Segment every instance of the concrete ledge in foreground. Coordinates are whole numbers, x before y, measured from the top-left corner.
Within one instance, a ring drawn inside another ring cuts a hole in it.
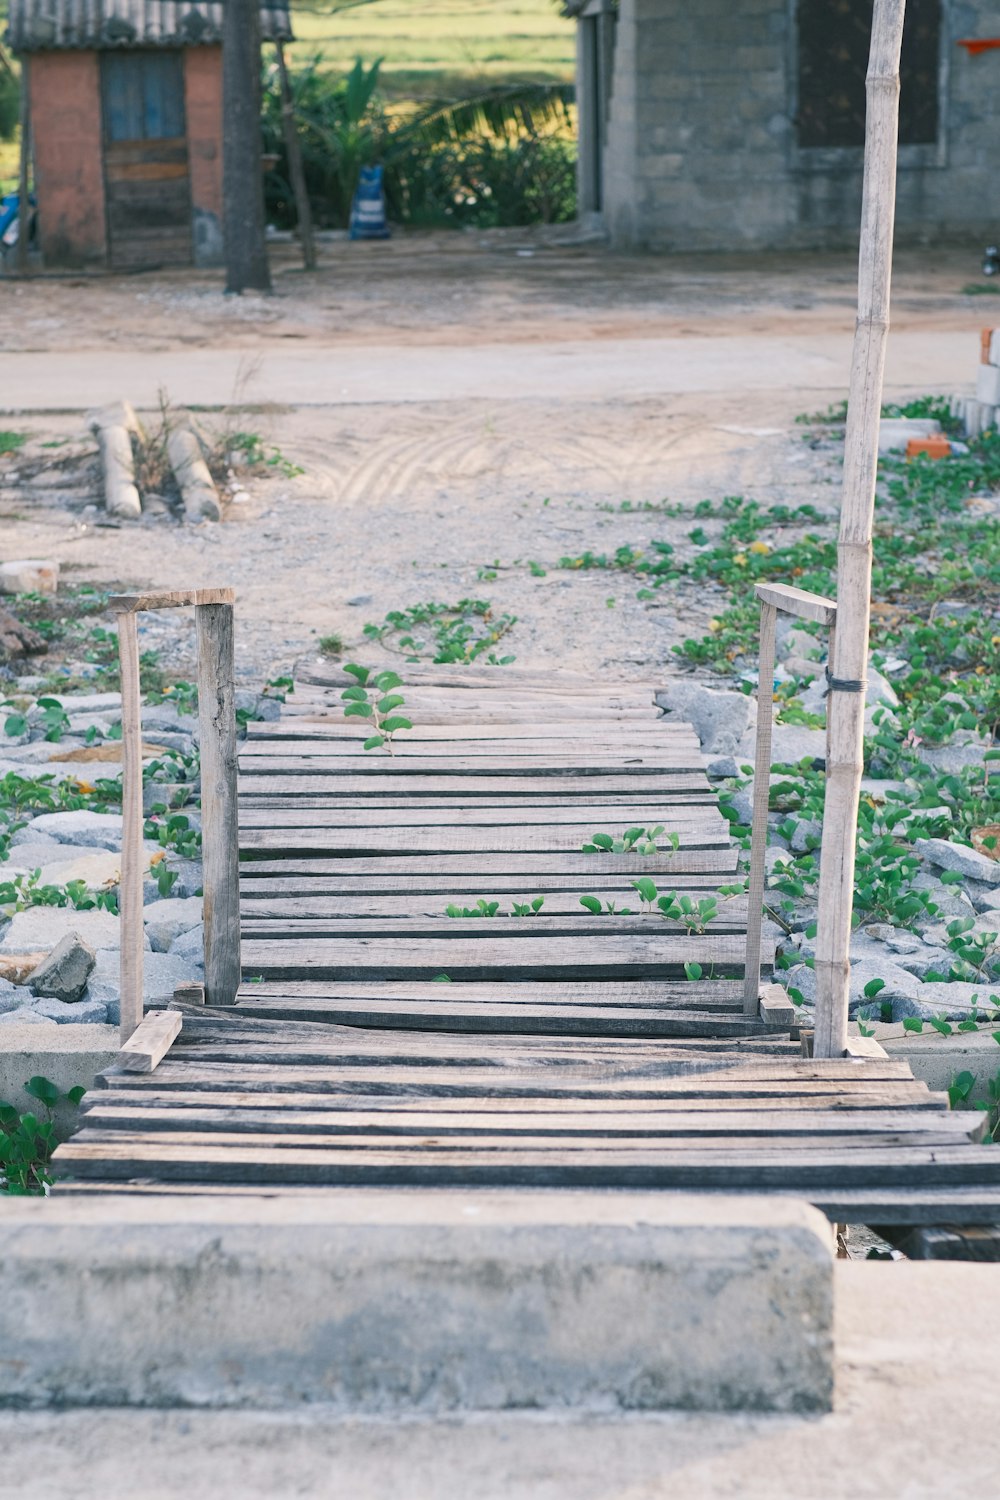
[[[832,1249],[829,1225],[815,1209],[795,1201],[601,1193],[343,1192],[289,1198],[12,1199],[0,1204],[0,1406],[286,1407],[321,1401],[345,1412],[383,1413],[507,1410],[716,1410],[811,1411],[828,1409],[832,1395]]]

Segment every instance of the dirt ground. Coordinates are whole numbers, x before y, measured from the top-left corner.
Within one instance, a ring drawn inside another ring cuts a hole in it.
[[[691,518],[618,507],[746,493],[770,502],[811,502],[833,515],[837,502],[837,451],[812,442],[794,417],[844,397],[856,270],[852,256],[658,258],[612,255],[596,243],[577,243],[564,231],[408,236],[377,246],[327,241],[318,274],[305,277],[289,244],[274,246],[275,295],[226,299],[218,274],[176,272],[127,277],[69,277],[0,284],[1,426],[32,434],[28,446],[0,461],[0,558],[55,557],[67,582],[162,586],[234,584],[238,593],[240,673],[247,680],[285,669],[324,634],[342,634],[350,657],[372,658],[361,627],[404,605],[474,596],[518,618],[503,647],[523,665],[545,663],[628,676],[664,675],[678,639],[704,630],[720,599],[678,588],[639,602],[634,579],[609,570],[566,571],[559,558],[661,540],[687,550]],[[305,472],[288,478],[280,467],[248,481],[246,502],[229,506],[224,524],[192,527],[165,515],[108,527],[81,417],[109,388],[149,408],[161,384],[172,399],[212,407],[199,418],[209,430],[254,431]],[[889,395],[972,386],[981,324],[989,321],[994,298],[961,294],[978,270],[976,249],[901,252],[896,269]],[[160,617],[147,630],[179,663],[189,661],[193,626],[187,617]]]

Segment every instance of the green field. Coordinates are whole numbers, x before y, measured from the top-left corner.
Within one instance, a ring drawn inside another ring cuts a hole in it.
[[[396,97],[435,96],[463,92],[470,81],[497,83],[507,80],[571,80],[574,73],[575,25],[561,16],[556,0],[373,0],[336,13],[316,14],[324,0],[313,0],[303,9],[293,2],[296,63],[320,53],[334,71],[346,71],[359,55],[368,62],[384,57],[382,76],[385,91]]]

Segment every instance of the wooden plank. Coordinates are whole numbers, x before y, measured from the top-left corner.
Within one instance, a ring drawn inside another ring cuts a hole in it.
[[[862,1142],[909,1135],[915,1143],[952,1145],[969,1139],[974,1128],[952,1114],[904,1110],[859,1111],[845,1122],[832,1110],[799,1109],[778,1114],[767,1109],[742,1108],[720,1115],[714,1111],[633,1107],[627,1110],[592,1110],[582,1113],[566,1107],[544,1113],[523,1110],[495,1112],[485,1107],[466,1112],[451,1111],[445,1116],[426,1109],[306,1109],[289,1112],[283,1105],[270,1110],[212,1105],[164,1104],[154,1107],[130,1101],[115,1103],[100,1100],[88,1109],[84,1122],[87,1141],[128,1131],[137,1137],[170,1131],[187,1135],[250,1134],[257,1136],[323,1137],[326,1144],[363,1135],[365,1146],[388,1147],[399,1138],[432,1136],[458,1143],[471,1137],[492,1140],[556,1137],[586,1143],[595,1137],[670,1142],[686,1138],[703,1142],[736,1134],[756,1142],[788,1139],[857,1136]]]
[[[808,1140],[768,1147],[754,1143],[734,1154],[732,1139],[682,1149],[678,1144],[629,1150],[619,1143],[568,1150],[557,1140],[541,1145],[471,1149],[418,1146],[408,1153],[397,1143],[392,1150],[256,1143],[250,1138],[211,1141],[155,1136],[140,1141],[110,1140],[88,1144],[85,1129],[59,1149],[57,1170],[81,1177],[121,1178],[156,1173],[165,1178],[227,1182],[249,1179],[259,1184],[300,1182],[318,1185],[427,1186],[576,1186],[663,1189],[815,1190],[843,1185],[888,1187],[972,1184],[1000,1188],[1000,1160],[977,1146],[897,1145],[892,1140],[869,1149]]]
[[[377,759],[398,769],[402,760],[418,760],[433,762],[483,761],[516,771],[519,766],[598,766],[619,769],[633,765],[648,764],[659,770],[700,764],[700,749],[695,737],[595,737],[567,742],[449,736],[443,740],[413,740],[401,737],[392,741],[392,752],[381,751],[366,754],[362,749],[362,740],[356,733],[349,736],[310,737],[293,740],[247,740],[242,747],[241,761],[249,763],[292,752],[298,757],[321,757],[332,762],[349,758],[353,772]]]
[[[325,772],[308,763],[295,771],[275,770],[270,762],[255,763],[240,773],[240,796],[332,796],[343,800],[367,799],[357,805],[376,805],[391,797],[407,803],[414,797],[429,803],[438,801],[469,803],[483,798],[510,805],[516,800],[536,798],[546,801],[585,798],[591,802],[609,803],[609,799],[708,798],[717,803],[702,769],[679,770],[657,776],[560,777],[558,781],[548,776],[470,776],[457,783],[450,774],[422,776],[419,781],[407,774],[396,776],[391,772],[375,777]]]
[[[308,977],[318,972],[343,979],[361,979],[378,975],[386,979],[427,978],[446,971],[453,980],[542,978],[577,979],[590,975],[612,978],[627,972],[650,979],[681,971],[686,962],[699,962],[718,973],[743,971],[743,940],[722,934],[712,939],[682,934],[661,934],[654,938],[626,937],[555,937],[545,940],[510,938],[463,939],[459,934],[444,947],[439,940],[401,937],[379,939],[312,937],[306,942],[246,939],[243,945],[244,972],[282,978]]]
[[[652,757],[613,757],[602,752],[585,761],[561,756],[521,758],[484,753],[471,756],[419,756],[376,753],[340,755],[330,754],[330,742],[303,741],[294,746],[295,754],[261,754],[258,749],[241,755],[241,773],[294,775],[300,774],[373,778],[383,776],[412,778],[417,776],[484,778],[488,776],[554,778],[557,792],[563,778],[628,778],[628,784],[641,788],[643,778],[679,774],[705,777],[701,753],[663,751]]]
[[[284,926],[288,931],[291,923],[323,921],[340,932],[368,933],[403,926],[407,936],[438,918],[461,923],[465,932],[482,929],[474,918],[447,918],[444,911],[447,904],[455,904],[448,895],[422,895],[331,898],[327,895],[257,896],[248,891],[241,896],[240,908],[244,929]],[[602,896],[618,905],[631,903],[632,916],[593,917],[580,903],[577,893],[548,893],[541,913],[524,919],[510,915],[510,900],[520,897],[501,899],[501,913],[488,921],[506,924],[505,931],[572,934],[594,930],[619,933],[634,931],[648,934],[651,922],[668,930],[678,930],[680,925],[656,912],[641,915],[638,894],[624,884]],[[746,897],[722,898],[718,917],[711,923],[711,932],[745,931]],[[768,1012],[769,1018],[778,1024],[791,1024],[796,1013],[786,995],[781,1016]],[[457,905],[475,903],[476,895],[459,896]]]
[[[837,604],[835,600],[791,586],[760,581],[755,588],[756,597],[764,603],[786,614],[809,620],[831,627],[836,624]]]
[[[240,980],[239,851],[238,847],[234,643],[234,611],[231,603],[199,603],[195,611],[197,628],[204,928],[205,985],[207,1002],[215,1006],[233,1003]]]
[[[232,588],[162,591],[151,591],[144,593],[111,595],[108,599],[108,606],[112,612],[119,614],[178,607],[233,604],[235,595]]]
[[[240,826],[240,849],[247,851],[309,855],[335,854],[341,857],[364,857],[383,854],[397,857],[445,854],[508,855],[522,856],[532,853],[564,854],[592,858],[581,851],[594,832],[609,832],[619,835],[630,825],[623,822],[616,828],[595,829],[592,823],[511,827],[470,825],[405,828],[381,827],[353,829],[287,822],[282,818],[280,826]],[[703,822],[682,827],[682,847],[685,853],[716,848],[728,852],[732,848],[725,820],[706,811]],[[665,854],[658,856],[637,856],[646,859],[678,857]]]
[[[546,852],[495,851],[490,853],[468,851],[451,854],[388,854],[375,856],[352,856],[345,852],[325,857],[315,851],[252,850],[257,834],[248,834],[243,841],[241,878],[252,875],[336,875],[340,878],[404,877],[417,882],[439,877],[461,877],[461,889],[484,891],[483,878],[495,877],[507,882],[513,876],[536,885],[541,877],[573,880],[578,875],[595,877],[599,882],[610,876],[661,875],[671,880],[680,875],[736,874],[738,857],[735,847],[682,848],[672,855],[641,856]]]
[[[646,980],[623,980],[522,982],[514,986],[503,984],[467,984],[455,981],[447,991],[450,1000],[496,1000],[527,1005],[597,1003],[603,1005],[675,1005],[685,1008],[739,1008],[741,987],[737,980],[690,981],[686,979]],[[289,1006],[288,1019],[297,1003],[332,999],[356,1001],[390,999],[426,1002],[441,998],[442,986],[432,982],[397,981],[392,984],[315,980],[269,981],[243,984],[238,994],[239,1014],[247,1014],[246,1007],[252,1007],[255,1014],[263,1014],[260,1005],[277,1001]],[[201,1036],[200,1018],[191,1018],[191,1037]]]
[[[692,807],[685,804],[665,805],[658,801],[633,809],[629,803],[617,808],[605,806],[507,806],[492,809],[476,802],[475,806],[415,808],[411,806],[386,810],[294,805],[260,809],[247,805],[246,799],[240,799],[240,826],[244,829],[330,829],[486,827],[514,827],[526,829],[567,825],[595,832],[604,831],[619,835],[631,826],[664,826],[669,832],[717,826],[728,834],[729,825],[716,808],[706,804]]]
[[[240,873],[242,899],[335,896],[339,899],[328,902],[328,909],[362,915],[370,904],[381,911],[383,901],[420,904],[423,908],[440,911],[446,901],[492,894],[519,900],[544,893],[547,909],[559,909],[558,902],[576,905],[580,893],[597,892],[610,899],[635,897],[630,874],[594,874],[584,871],[539,873],[522,878],[473,871],[455,875],[422,875],[417,867],[403,875],[355,874],[355,861],[332,862],[341,873],[317,875],[295,873],[295,861],[244,862]],[[712,872],[689,874],[670,868],[669,888],[694,895],[716,894],[722,877]],[[282,874],[257,873],[277,868]]]
[[[587,719],[569,725],[551,721],[546,717],[541,721],[506,724],[502,721],[484,724],[466,718],[453,725],[430,725],[415,721],[412,730],[405,731],[405,743],[485,740],[523,742],[527,745],[542,747],[555,742],[560,746],[582,748],[594,740],[610,745],[669,745],[698,743],[696,736],[687,725],[652,720],[642,723]],[[348,740],[357,745],[366,737],[356,721],[341,717],[329,720],[284,718],[274,721],[251,722],[247,727],[247,743],[274,745],[285,741],[316,740]]]
[[[179,1011],[163,1010],[146,1015],[119,1051],[116,1066],[128,1072],[151,1073],[157,1066],[181,1031],[183,1018]]]
[[[442,952],[449,951],[456,940],[499,939],[525,940],[535,943],[558,936],[578,940],[636,937],[656,941],[661,935],[687,933],[688,927],[657,912],[647,913],[640,910],[638,898],[629,915],[593,915],[580,906],[563,916],[538,914],[530,919],[498,914],[491,918],[449,917],[441,906],[430,915],[413,914],[406,920],[396,915],[347,918],[323,914],[278,915],[266,909],[258,916],[243,910],[241,931],[249,939],[310,942],[315,938],[354,939],[433,939],[442,944]],[[708,945],[716,935],[745,935],[744,924],[721,915],[703,935]]]
[[[741,1013],[724,1014],[719,1011],[683,1010],[677,1008],[645,1009],[637,1007],[565,1006],[550,1005],[536,1009],[498,1002],[457,1004],[445,1001],[429,1006],[405,1001],[383,1000],[364,1006],[331,1000],[323,1004],[323,1017],[339,1024],[427,1031],[511,1033],[521,1035],[639,1037],[701,1036],[746,1036],[762,1031],[761,1023],[747,1020]]]

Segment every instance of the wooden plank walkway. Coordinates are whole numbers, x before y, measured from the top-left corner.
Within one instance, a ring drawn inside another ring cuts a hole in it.
[[[810,1061],[795,1041],[742,1014],[746,897],[719,896],[719,916],[702,932],[644,910],[631,881],[642,875],[696,901],[738,881],[738,855],[708,784],[694,732],[658,718],[651,685],[608,690],[590,680],[504,669],[406,667],[406,712],[415,724],[390,754],[362,752],[358,725],[342,716],[342,673],[320,670],[299,684],[280,722],[253,726],[241,757],[241,896],[244,981],[234,1011],[186,1009],[181,1034],[155,1073],[110,1072],[88,1099],[83,1129],[56,1155],[64,1191],[297,1191],[330,1185],[648,1187],[676,1190],[796,1193],[811,1199],[833,1218],[893,1223],[996,1220],[1000,1215],[1000,1155],[978,1144],[980,1116],[947,1111],[947,1102],[886,1058]],[[582,853],[592,834],[664,825],[653,856]],[[499,900],[502,916],[448,917],[447,905],[475,906]],[[581,894],[632,908],[629,915],[595,915],[580,904]],[[511,904],[545,898],[538,915],[513,917]]]

